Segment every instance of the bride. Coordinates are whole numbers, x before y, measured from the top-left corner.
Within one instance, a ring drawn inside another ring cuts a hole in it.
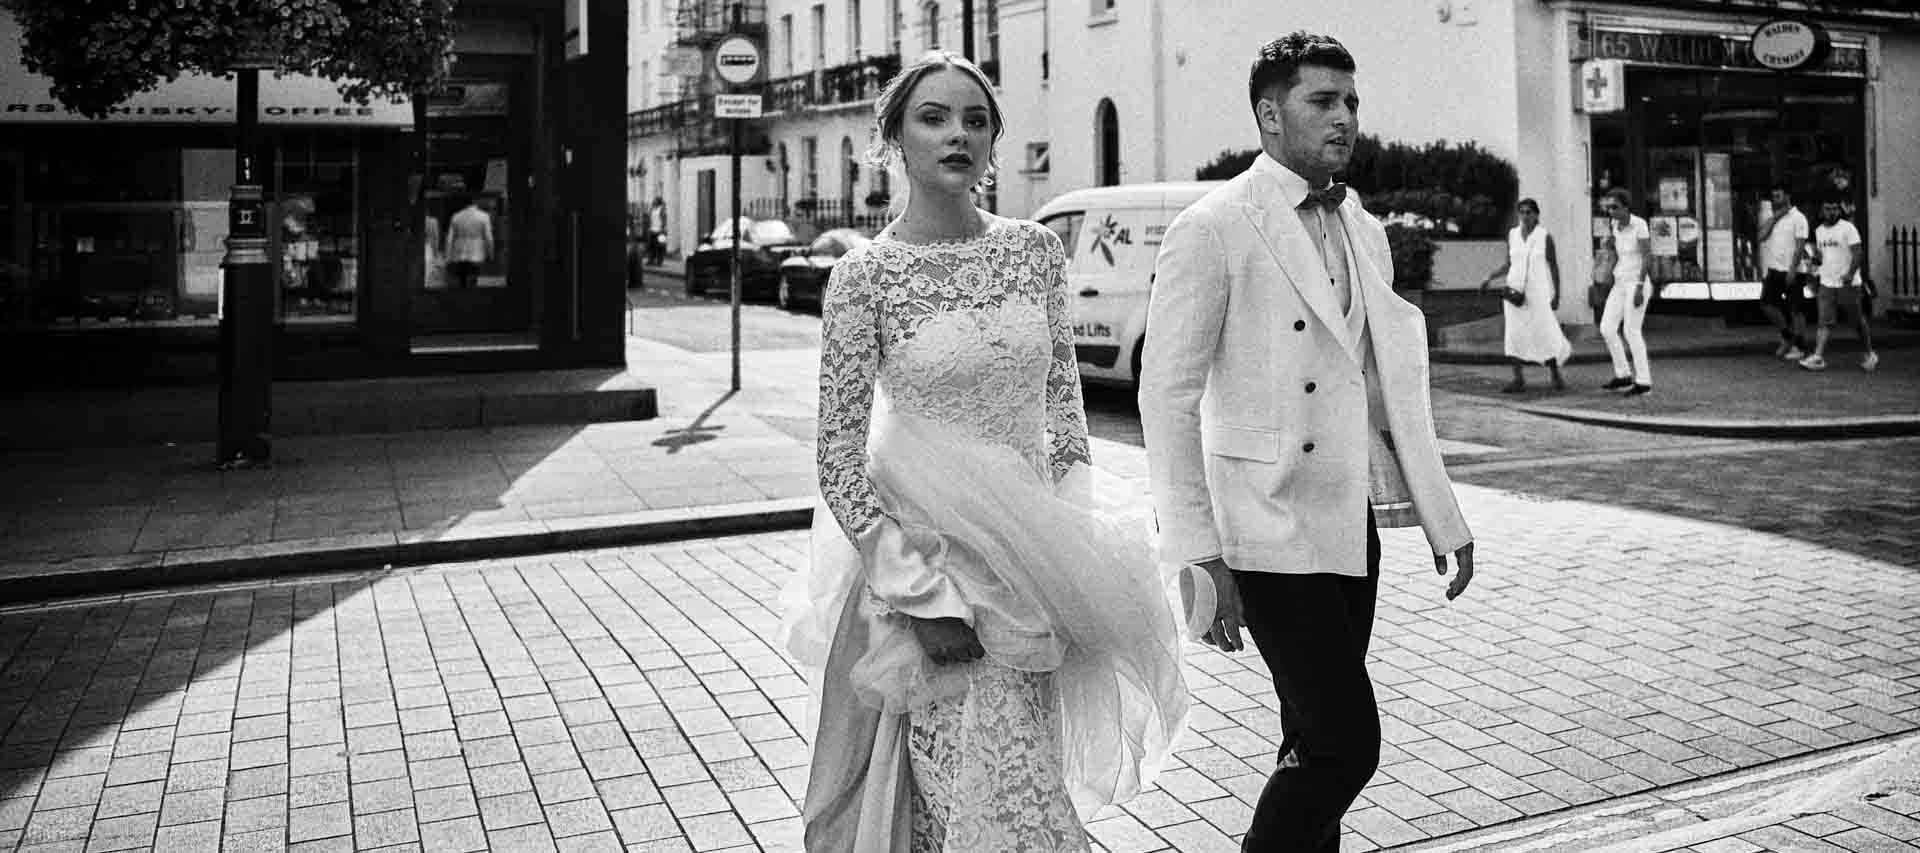
[[[990,176],[1003,123],[993,86],[975,65],[954,53],[934,52],[901,71],[876,102],[875,166],[901,161],[911,193],[903,210],[871,243],[837,262],[824,296],[819,409],[819,480],[827,512],[815,512],[813,567],[787,591],[785,645],[812,672],[817,728],[805,807],[806,849],[812,853],[1047,853],[1090,849],[1082,825],[1100,805],[1124,801],[1147,783],[1184,722],[1187,706],[1175,612],[1147,545],[1092,512],[1090,458],[1063,273],[1067,256],[1048,228],[978,210],[970,194]],[[1212,604],[1199,599],[1190,610],[1210,617]]]

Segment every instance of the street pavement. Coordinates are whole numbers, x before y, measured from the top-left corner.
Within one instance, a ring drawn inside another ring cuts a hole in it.
[[[806,565],[805,533],[778,532],[344,572],[302,570],[295,536],[273,576],[0,606],[0,850],[796,850],[806,757],[805,678],[774,645],[778,590]],[[1920,783],[1910,773],[1920,722],[1920,545],[1911,517],[1920,488],[1920,438],[1808,442],[1669,436],[1537,417],[1478,385],[1481,367],[1436,365],[1435,409],[1450,465],[1478,541],[1479,573],[1468,596],[1448,604],[1416,532],[1385,530],[1385,573],[1372,664],[1388,740],[1380,772],[1348,817],[1345,849],[1629,850],[1914,849],[1920,844]],[[391,495],[401,522],[434,492],[479,502],[447,509],[427,537],[495,530],[488,512],[551,510],[543,529],[643,523],[638,513],[674,511],[665,495],[736,482],[742,507],[810,499],[813,371],[809,318],[748,306],[767,336],[745,354],[742,391],[728,390],[729,357],[712,332],[718,305],[662,296],[634,319],[633,370],[665,378],[656,422],[281,441],[287,472],[229,472],[194,499],[270,500],[272,523]],[[1279,738],[1275,699],[1257,655],[1189,649],[1196,706],[1176,759],[1154,789],[1098,816],[1088,829],[1099,851],[1234,850]],[[203,456],[189,446],[164,465],[112,450],[90,468],[76,456],[7,454],[7,542],[14,572],[85,566],[91,557],[19,550],[100,482],[147,497]],[[1130,394],[1094,389],[1088,393],[1104,505],[1140,518],[1144,466]],[[159,552],[162,562],[250,546],[199,539]],[[1707,376],[1717,359],[1675,359],[1667,374]],[[1568,378],[1597,384],[1603,365],[1574,365]],[[69,534],[114,526],[100,503],[93,528],[72,520]],[[151,500],[133,545],[156,520]]]
[[[805,566],[805,534],[771,533],[646,547],[265,581],[7,610],[0,618],[2,848],[61,849],[794,850],[805,779],[805,679],[773,645],[778,590]],[[1881,526],[1882,515],[1844,518],[1848,506],[1895,508],[1920,488],[1920,440],[1898,439],[1802,447],[1718,445],[1688,459],[1620,453],[1615,460],[1457,466],[1461,498],[1480,542],[1478,578],[1468,596],[1447,604],[1416,533],[1390,529],[1372,668],[1388,740],[1381,771],[1348,817],[1347,850],[1406,845],[1556,815],[1920,731],[1920,558],[1910,526]],[[1173,765],[1153,789],[1090,824],[1102,851],[1233,850],[1279,738],[1275,700],[1256,654],[1227,655],[1196,645],[1189,653],[1196,708]],[[1835,849],[1902,849],[1920,839],[1920,791],[1902,790],[1849,810],[1790,816],[1744,831],[1749,843],[1669,849],[1830,849],[1777,840],[1825,834]],[[1847,489],[1784,491],[1773,472],[1828,474]],[[1730,482],[1697,476],[1702,466],[1763,474]],[[1128,470],[1128,447],[1105,442],[1097,450]],[[1768,531],[1741,519],[1747,510],[1770,513]]]

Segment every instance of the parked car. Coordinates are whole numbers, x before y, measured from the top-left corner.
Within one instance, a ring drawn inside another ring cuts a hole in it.
[[[1065,273],[1070,292],[1077,294],[1073,310],[1075,345],[1081,376],[1088,381],[1138,385],[1147,307],[1158,250],[1167,227],[1176,215],[1222,182],[1151,183],[1089,188],[1067,192],[1045,203],[1032,218],[1052,228],[1061,239],[1069,260]]]
[[[780,264],[788,256],[805,252],[813,233],[810,224],[800,223],[801,232],[783,220],[740,217],[739,222],[742,293],[743,299],[773,299],[778,289]],[[734,222],[721,223],[688,257],[686,263],[685,287],[687,295],[696,296],[712,293],[726,294],[730,291],[731,252],[736,232]]]
[[[836,262],[851,250],[871,242],[870,238],[859,230],[848,228],[836,228],[824,232],[809,245],[804,253],[789,256],[780,263],[777,302],[782,309],[792,310],[801,305],[819,307],[826,282]]]

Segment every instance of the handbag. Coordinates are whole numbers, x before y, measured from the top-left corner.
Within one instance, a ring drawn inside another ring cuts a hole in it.
[[[1524,291],[1508,286],[1503,288],[1500,295],[1503,300],[1517,307],[1525,305],[1525,296]]]

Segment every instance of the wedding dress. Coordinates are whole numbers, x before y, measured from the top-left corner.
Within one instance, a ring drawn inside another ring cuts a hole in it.
[[[825,510],[815,512],[813,567],[786,591],[784,642],[812,676],[818,729],[806,805],[807,849],[816,853],[1048,853],[1088,850],[1083,824],[1100,805],[1122,801],[1147,784],[1184,722],[1188,699],[1181,672],[1179,622],[1143,531],[1120,529],[1092,510],[1087,433],[1065,292],[1065,255],[1052,231],[1033,223],[998,218],[981,236],[957,243],[913,244],[881,239],[838,261],[824,296],[818,461]],[[929,662],[908,625],[907,616],[968,618],[987,654],[973,663],[940,666]],[[1192,608],[1211,617],[1210,601]]]

